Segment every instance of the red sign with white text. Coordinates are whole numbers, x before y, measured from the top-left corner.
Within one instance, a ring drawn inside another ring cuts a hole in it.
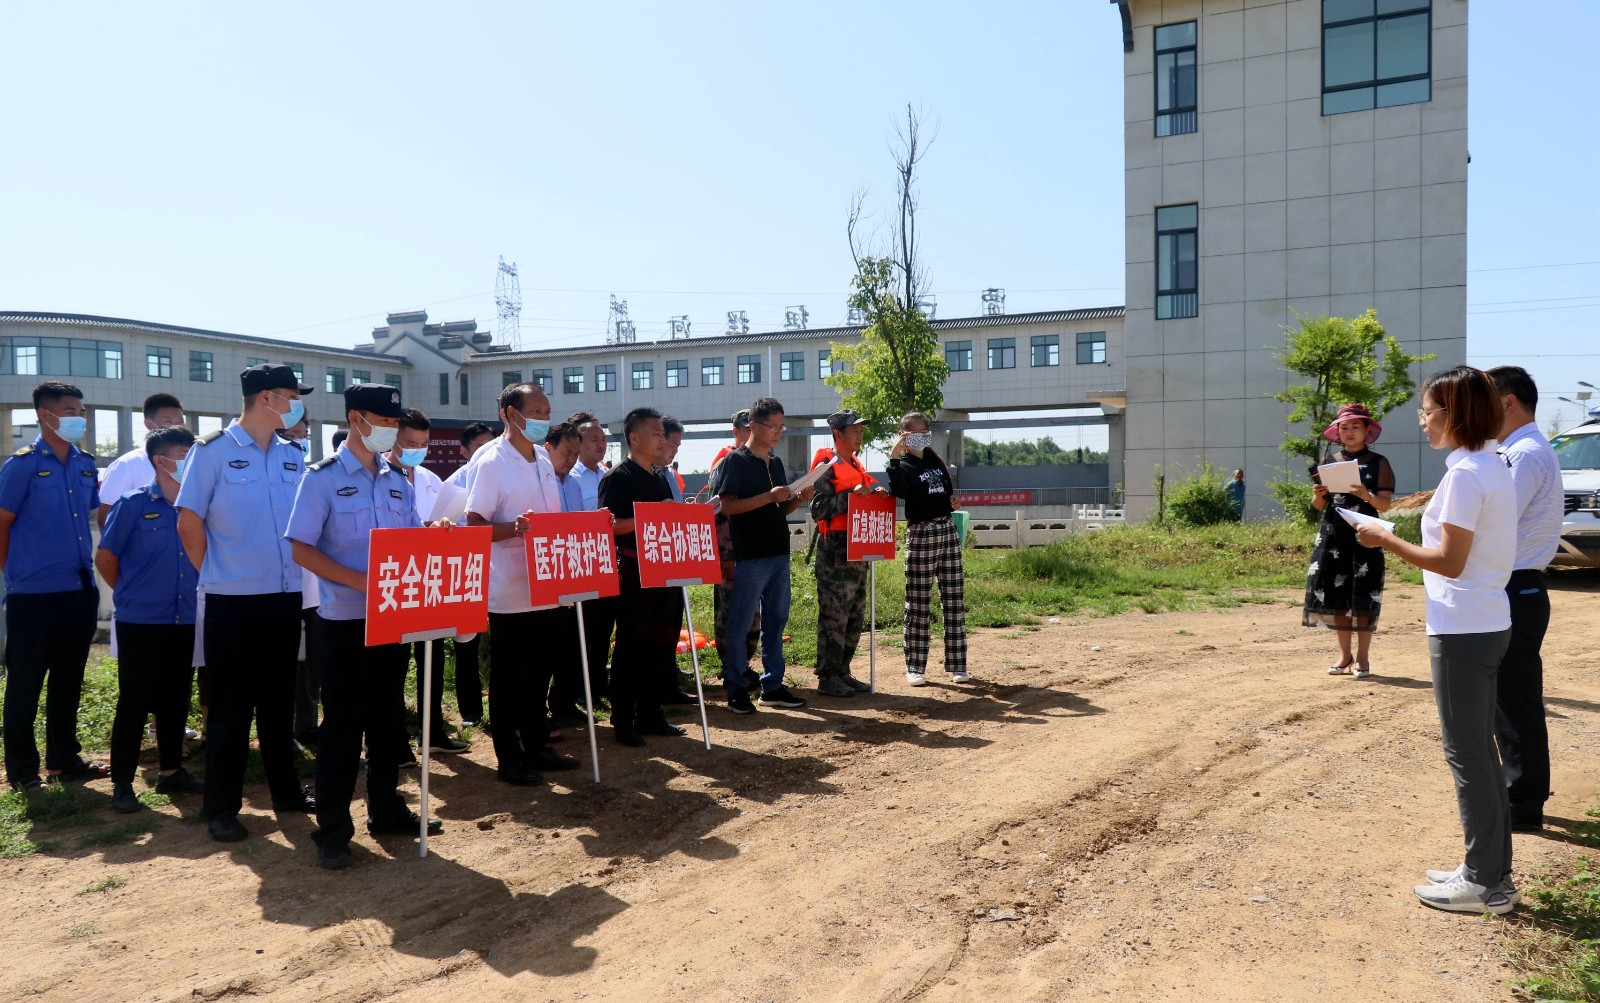
[[[970,506],[1021,505],[1032,504],[1034,492],[1027,490],[1017,491],[985,492],[970,492],[958,493],[956,498],[961,504]]]
[[[486,631],[488,621],[487,580],[492,530],[486,527],[379,529],[370,532],[367,583],[366,645],[371,646],[396,643],[413,634],[451,630],[464,634]]]
[[[894,497],[869,493],[851,493],[848,498],[848,510],[849,524],[847,540],[847,561],[893,560],[896,555],[895,542],[896,509]]]
[[[587,600],[617,595],[620,589],[610,511],[584,512],[528,515],[528,529],[524,537],[531,603],[536,607]]]
[[[646,588],[719,583],[723,581],[718,553],[713,510],[710,505],[658,502],[654,503],[638,503],[634,506],[635,534],[641,586]]]

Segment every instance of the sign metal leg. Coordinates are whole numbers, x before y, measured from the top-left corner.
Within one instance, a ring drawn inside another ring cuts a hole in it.
[[[579,600],[575,604],[579,635],[582,679],[584,690],[588,735],[593,767],[593,779],[597,785],[601,781],[599,764],[593,703],[583,612],[583,601]]]
[[[876,561],[869,563],[869,613],[870,621],[869,644],[869,678],[870,692],[876,695],[876,674],[875,670],[876,660],[876,581],[875,577]]]
[[[429,787],[431,735],[433,640],[422,641],[423,659],[420,667],[422,676],[420,715],[422,719],[422,756],[420,772],[420,808],[419,858],[427,857],[427,848],[429,813]]]
[[[698,653],[693,625],[689,588],[684,585],[683,592],[685,613],[689,636],[688,646],[690,651],[702,725],[704,747],[708,750],[712,748],[709,733],[709,726],[703,686],[699,670]]]

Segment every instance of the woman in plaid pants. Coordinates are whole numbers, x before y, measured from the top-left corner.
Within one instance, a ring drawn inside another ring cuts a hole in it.
[[[955,507],[952,478],[943,460],[931,448],[930,422],[925,413],[908,413],[900,423],[900,434],[891,451],[888,469],[891,494],[904,500],[908,529],[905,568],[905,613],[904,646],[908,684],[923,686],[930,644],[931,590],[937,578],[944,626],[944,664],[952,682],[968,683],[964,593],[964,574],[960,536],[950,515]]]

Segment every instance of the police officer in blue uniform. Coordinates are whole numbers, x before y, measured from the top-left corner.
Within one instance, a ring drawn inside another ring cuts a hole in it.
[[[418,832],[420,820],[398,792],[400,751],[406,742],[401,707],[409,661],[409,644],[365,645],[366,587],[370,531],[377,529],[420,527],[411,480],[384,456],[393,446],[404,411],[398,389],[382,384],[361,384],[343,391],[351,434],[333,455],[312,465],[297,494],[287,532],[296,562],[317,576],[321,603],[317,620],[323,714],[317,742],[316,785],[318,829],[313,833],[320,867],[332,870],[350,866],[354,826],[349,807],[358,776],[363,735],[368,749],[367,795],[368,829],[372,834]],[[441,831],[437,820],[430,820],[429,832]]]
[[[191,560],[200,570],[199,586],[206,596],[203,629],[209,711],[203,813],[213,840],[232,843],[248,835],[238,820],[253,716],[275,812],[315,810],[315,800],[295,774],[292,709],[300,631],[302,570],[294,561],[285,535],[305,456],[276,433],[299,422],[305,410],[299,398],[314,388],[300,383],[288,365],[260,364],[242,371],[243,414],[222,430],[202,437],[191,451],[177,501],[180,537]]]
[[[77,719],[86,662],[96,627],[99,595],[92,572],[91,521],[99,506],[95,458],[75,445],[88,432],[82,391],[74,385],[52,381],[35,386],[32,397],[40,428],[39,436],[0,466],[0,569],[5,576],[8,678],[3,709],[5,767],[11,788],[24,790],[42,787],[34,728],[40,696],[47,678],[45,767],[48,773],[68,780],[105,776],[104,767],[81,759]]]

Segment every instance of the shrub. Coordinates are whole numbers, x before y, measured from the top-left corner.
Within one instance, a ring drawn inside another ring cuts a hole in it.
[[[1174,521],[1182,525],[1207,526],[1233,521],[1233,511],[1226,494],[1222,473],[1208,461],[1199,470],[1180,481],[1167,493],[1166,509]]]
[[[1282,508],[1286,519],[1308,523],[1316,523],[1321,519],[1321,513],[1311,505],[1314,495],[1311,482],[1286,478],[1271,482],[1269,486],[1272,495]]]

